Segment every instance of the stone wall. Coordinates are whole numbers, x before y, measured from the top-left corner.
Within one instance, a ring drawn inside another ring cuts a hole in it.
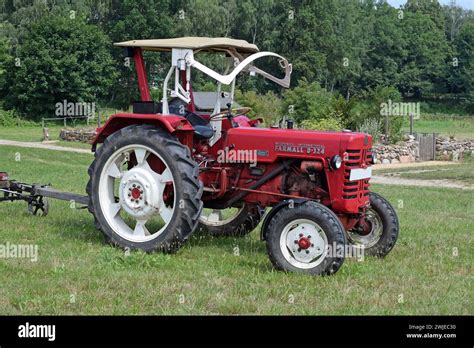
[[[466,152],[470,154],[474,156],[474,139],[459,140],[454,138],[438,137],[436,140],[436,158],[439,160],[454,161],[461,160]]]
[[[96,133],[95,129],[93,128],[64,128],[66,129],[61,129],[59,138],[66,141],[71,141],[88,143],[95,137]]]
[[[373,146],[374,150],[376,151],[378,163],[386,164],[395,163],[409,163],[419,160],[419,153],[418,142],[414,140],[414,136],[409,136],[407,141],[401,142],[394,145],[388,145],[378,144]],[[454,138],[440,137],[436,137],[436,152],[435,156],[437,160],[454,161],[462,160],[463,157],[466,153],[474,156],[474,139],[460,140]]]
[[[410,136],[407,141],[396,143],[398,144],[388,145],[379,144],[372,146],[376,153],[378,163],[386,164],[395,163],[407,163],[414,162],[419,158],[418,142],[414,140],[414,137]]]

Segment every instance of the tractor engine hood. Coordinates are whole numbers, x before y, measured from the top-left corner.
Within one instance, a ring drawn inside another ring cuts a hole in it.
[[[239,150],[256,151],[257,158],[258,162],[265,163],[271,163],[280,158],[288,158],[315,159],[328,158],[338,154],[342,157],[345,155],[346,150],[355,150],[370,149],[372,145],[372,137],[364,133],[356,132],[342,132],[316,131],[289,129],[270,128],[239,127],[228,130],[224,146],[232,149]]]

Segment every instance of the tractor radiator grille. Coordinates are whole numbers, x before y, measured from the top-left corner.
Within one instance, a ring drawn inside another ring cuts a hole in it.
[[[369,179],[350,181],[350,173],[351,169],[358,168],[365,164],[370,166],[371,164],[372,149],[349,149],[345,151],[349,154],[347,159],[344,163],[344,174],[343,195],[343,199],[349,200],[352,199],[360,199],[364,197],[369,195]]]

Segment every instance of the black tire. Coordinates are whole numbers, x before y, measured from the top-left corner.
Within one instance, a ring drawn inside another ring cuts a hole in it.
[[[370,203],[370,208],[377,213],[382,222],[382,233],[379,240],[373,245],[369,247],[364,247],[364,254],[370,256],[385,257],[394,247],[398,238],[399,232],[399,221],[395,210],[391,204],[384,198],[378,194],[371,191],[369,195]],[[353,241],[349,234],[348,239],[349,243],[358,246]]]
[[[257,206],[253,206],[245,205],[235,218],[228,223],[224,225],[218,226],[212,226],[199,222],[199,230],[210,234],[214,236],[235,236],[240,237],[248,234],[256,228],[260,222],[263,215],[263,210]]]
[[[286,271],[300,272],[315,275],[330,275],[336,273],[343,263],[345,256],[345,252],[346,238],[344,229],[338,217],[329,209],[323,205],[315,202],[306,202],[301,204],[296,205],[292,208],[288,206],[281,208],[273,217],[268,225],[266,233],[267,250],[270,260],[276,269]],[[284,256],[280,246],[280,238],[286,226],[297,219],[305,219],[310,220],[318,224],[324,232],[330,249],[336,248],[337,254],[328,255],[315,267],[306,269],[297,267],[291,264]]]
[[[106,138],[102,146],[97,149],[94,160],[90,166],[88,172],[90,178],[86,190],[90,198],[88,209],[94,215],[96,228],[102,231],[107,241],[113,245],[125,248],[142,250],[146,252],[160,251],[169,253],[174,252],[185,242],[196,228],[203,204],[200,198],[204,189],[199,179],[199,170],[198,166],[191,157],[189,149],[167,132],[160,128],[150,125],[133,125],[121,129]],[[101,172],[108,158],[119,149],[131,144],[138,144],[147,146],[154,150],[162,156],[173,174],[176,193],[176,201],[183,205],[181,209],[175,209],[169,224],[159,236],[151,240],[143,242],[133,242],[123,238],[112,229],[106,221],[101,210],[98,194],[98,186]]]

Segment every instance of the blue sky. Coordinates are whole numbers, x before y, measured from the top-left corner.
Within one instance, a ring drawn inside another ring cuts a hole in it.
[[[474,0],[456,0],[456,4],[461,7],[468,9],[474,10]],[[398,7],[406,2],[406,0],[387,0],[388,3],[394,7],[398,8]],[[439,2],[443,5],[449,5],[451,1],[452,0],[439,0]]]

